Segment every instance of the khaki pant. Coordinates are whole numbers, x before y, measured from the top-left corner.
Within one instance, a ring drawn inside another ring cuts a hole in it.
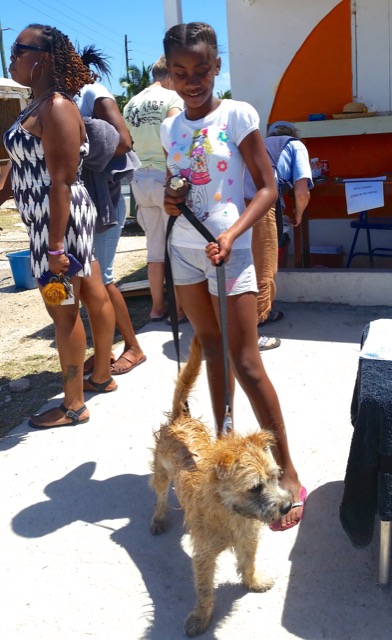
[[[276,293],[275,277],[278,269],[278,244],[277,231],[274,206],[270,209],[268,213],[255,224],[252,229],[252,250],[258,288],[257,305],[258,322],[265,321],[271,309]]]

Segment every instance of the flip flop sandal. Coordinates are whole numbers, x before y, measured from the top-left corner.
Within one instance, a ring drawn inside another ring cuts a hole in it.
[[[67,409],[64,404],[60,404],[58,408],[64,413],[66,417],[70,418],[71,421],[66,423],[59,423],[47,425],[37,425],[30,419],[28,423],[30,427],[39,430],[61,427],[74,426],[79,424],[83,424],[88,422],[90,418],[88,417],[82,420],[81,421],[80,417],[87,408],[85,404],[79,409],[75,411],[71,409]],[[31,417],[41,417],[53,411],[53,408],[52,408],[40,414],[36,414]]]
[[[146,361],[147,357],[143,356],[136,362],[132,359],[127,356],[128,351],[124,353],[114,362],[114,363],[111,368],[111,371],[112,375],[121,375],[129,372],[138,366]],[[120,371],[117,371],[113,368],[122,358],[129,363],[130,366],[128,366],[124,369]]]
[[[272,531],[276,532],[281,531],[285,531],[292,528],[300,523],[303,517],[304,513],[304,507],[307,497],[307,490],[302,486],[300,494],[300,501],[292,503],[291,509],[302,507],[302,511],[298,520],[284,527],[281,524],[280,519],[270,524],[269,527]]]
[[[98,383],[92,380],[91,376],[83,380],[83,389],[85,392],[100,393],[108,393],[113,392],[118,389],[117,385],[113,388],[108,389],[107,387],[113,382],[113,378],[111,377],[103,383]],[[88,388],[87,384],[88,385],[93,388]]]
[[[272,311],[270,311],[265,321],[260,321],[257,325],[258,327],[262,327],[270,323],[276,322],[282,319],[284,314],[280,311],[276,312]]]
[[[260,351],[265,351],[273,349],[279,347],[281,343],[281,340],[275,337],[261,336],[258,341],[259,352]],[[267,343],[270,341],[274,341],[269,344]]]

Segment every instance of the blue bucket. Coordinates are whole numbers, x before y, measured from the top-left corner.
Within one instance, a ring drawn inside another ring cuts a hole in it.
[[[7,254],[11,269],[15,285],[17,288],[32,289],[37,287],[37,280],[31,275],[30,256],[30,250],[23,250]]]

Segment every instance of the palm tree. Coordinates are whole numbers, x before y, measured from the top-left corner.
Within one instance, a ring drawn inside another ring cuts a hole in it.
[[[145,66],[143,61],[142,65],[142,69],[140,69],[135,65],[130,65],[127,70],[127,74],[121,77],[119,81],[122,86],[126,89],[127,100],[136,95],[146,88],[151,84],[151,77],[150,77],[152,65]]]
[[[123,113],[124,108],[128,101],[129,101],[126,95],[123,93],[124,94],[114,96],[118,107],[119,107],[120,112]]]
[[[227,90],[223,92],[222,91],[218,91],[217,96],[221,99],[231,99],[232,97],[231,90]]]

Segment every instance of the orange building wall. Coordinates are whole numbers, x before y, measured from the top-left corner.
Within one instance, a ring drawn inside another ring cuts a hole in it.
[[[269,122],[283,119],[296,122],[307,121],[310,113],[323,113],[330,117],[335,113],[342,112],[343,105],[352,100],[351,0],[343,0],[320,21],[306,39],[287,68],[278,87],[269,118]],[[364,135],[302,139],[308,149],[310,157],[329,160],[330,176],[351,177],[374,176],[392,172],[392,134],[371,135]],[[332,202],[322,190],[314,189],[309,207],[310,217],[347,217],[347,212],[344,198],[335,198],[331,207]]]
[[[312,113],[324,113],[328,115],[341,112],[344,104],[352,100],[351,28],[351,9],[350,0],[342,0],[330,13],[326,15],[308,36],[288,66],[280,82],[271,111],[269,121],[284,120],[302,121],[308,119],[308,115]]]

